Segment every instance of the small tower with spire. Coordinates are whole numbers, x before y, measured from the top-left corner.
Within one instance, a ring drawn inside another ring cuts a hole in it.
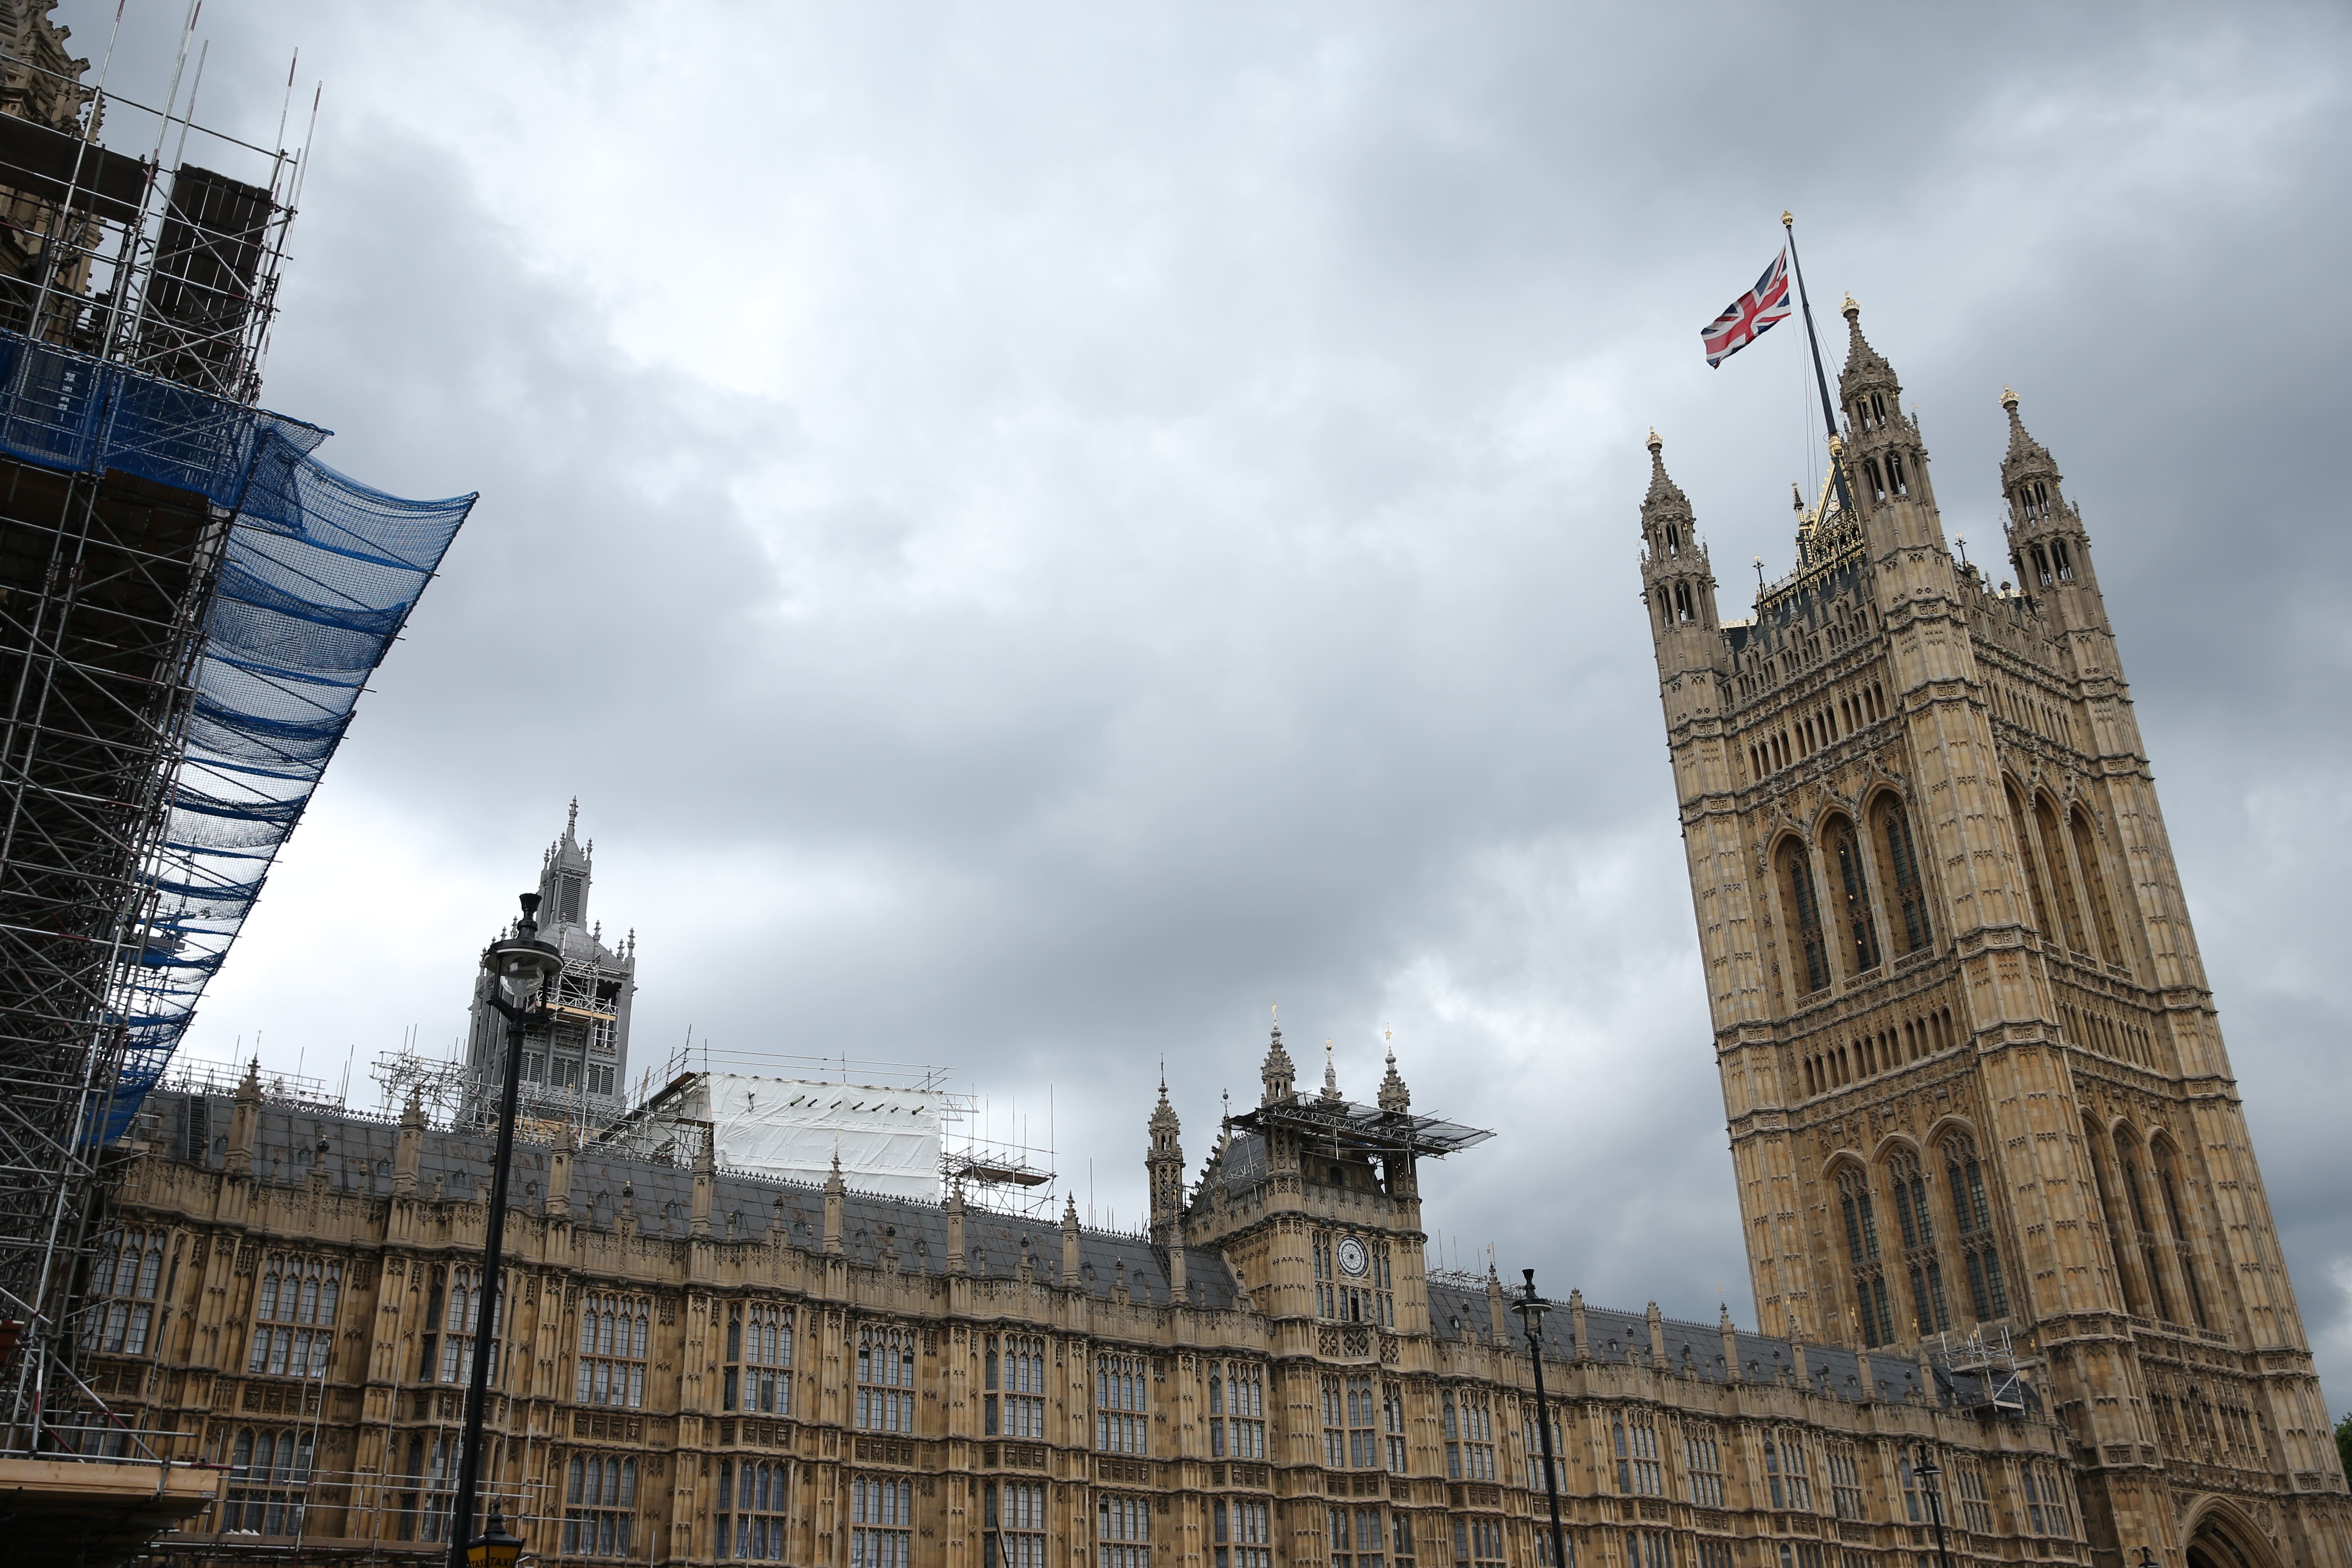
[[[2011,559],[2020,588],[2046,601],[2075,647],[2079,661],[2105,671],[2115,669],[2112,635],[2093,566],[2089,542],[2078,508],[2063,494],[2061,475],[2053,457],[2022,426],[2018,396],[2005,385],[2000,401],[2009,423],[2009,442],[2000,467],[2002,490],[2008,504],[2006,525]]]
[[[1157,1103],[1149,1121],[1149,1150],[1146,1160],[1150,1205],[1150,1224],[1152,1240],[1166,1247],[1181,1245],[1183,1202],[1184,1158],[1181,1146],[1181,1122],[1169,1100],[1163,1065]]]
[[[1268,1105],[1295,1097],[1295,1066],[1284,1047],[1277,1016],[1271,1031],[1270,1042],[1261,1070],[1263,1089],[1261,1105]]]

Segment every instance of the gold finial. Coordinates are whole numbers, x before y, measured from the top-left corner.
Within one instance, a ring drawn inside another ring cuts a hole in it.
[[[2011,389],[2005,384],[2001,393],[2000,405],[2013,415],[2019,405],[2020,401]]]
[[[1844,295],[1841,313],[1851,321],[1858,318],[1859,307],[1849,290]]]
[[[1844,445],[1840,435],[1833,433],[1829,437],[1829,448],[1833,457],[1842,455],[1844,449]]]
[[[1793,213],[1785,209],[1781,216],[1781,220],[1785,227],[1792,226],[1793,221]]]
[[[1645,445],[1654,457],[1662,450],[1663,443],[1654,426],[1651,426]]]

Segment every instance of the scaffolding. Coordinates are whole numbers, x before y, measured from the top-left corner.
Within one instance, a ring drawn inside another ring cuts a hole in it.
[[[360,689],[397,633],[474,499],[406,502],[361,486],[310,457],[329,432],[254,406],[305,158],[218,133],[195,123],[187,33],[162,109],[82,83],[42,20],[26,54],[0,58],[0,1454],[82,1452],[112,1445],[104,1405],[76,1376],[71,1300],[108,1155],[176,1047],[348,724]],[[104,145],[100,129],[136,146],[137,156]]]
[[[2029,1406],[2029,1390],[2024,1373],[2037,1363],[2022,1360],[2016,1354],[2007,1325],[1980,1326],[1963,1335],[1948,1332],[1937,1335],[1938,1359],[1948,1374],[1953,1401],[1962,1407],[2022,1416]]]

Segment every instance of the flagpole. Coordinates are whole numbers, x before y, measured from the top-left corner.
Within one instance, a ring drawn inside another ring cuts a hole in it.
[[[1811,357],[1829,434],[1829,448],[1833,481],[1841,508],[1851,516],[1854,515],[1836,436],[1838,426],[1835,405],[1830,395],[1793,231],[1793,214],[1785,209],[1781,218],[1788,237],[1790,259],[1796,275]]]

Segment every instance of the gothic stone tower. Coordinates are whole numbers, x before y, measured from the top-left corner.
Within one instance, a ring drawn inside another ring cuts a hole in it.
[[[1947,551],[1920,429],[1850,301],[1841,446],[1853,506],[1800,507],[1796,570],[1759,595],[1752,621],[1724,625],[1688,500],[1667,475],[1654,434],[1642,563],[1755,1295],[1763,1326],[1832,1342],[1943,1353],[1941,1335],[2007,1331],[2074,1436],[2091,1531],[2104,1568],[2137,1562],[2139,1546],[2205,1568],[2352,1563],[2344,1483],[2078,511],[2007,395],[2011,437],[2001,473],[2014,580],[1998,584]]]

